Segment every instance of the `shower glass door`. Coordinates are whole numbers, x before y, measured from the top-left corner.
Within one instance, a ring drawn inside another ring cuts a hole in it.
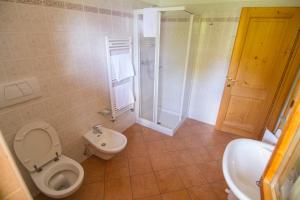
[[[171,7],[169,8],[158,8],[157,25],[158,30],[156,37],[144,37],[143,28],[143,10],[136,10],[134,15],[135,27],[134,33],[135,35],[135,64],[138,75],[138,110],[138,122],[146,126],[170,135],[172,135],[182,120],[183,112],[183,104],[186,94],[185,89],[187,81],[187,72],[188,50],[190,45],[191,27],[192,15],[187,12],[181,7]]]
[[[159,70],[158,96],[157,119],[157,123],[165,127],[172,129],[176,128],[181,120],[183,96],[185,84],[186,60],[188,45],[190,21],[191,15],[184,11],[166,11],[161,13],[160,39]]]
[[[139,98],[140,104],[139,110],[140,112],[140,117],[141,117],[149,121],[153,122],[154,118],[154,92],[155,88],[154,82],[155,74],[154,76],[155,69],[154,71],[155,61],[155,38],[145,37],[143,35],[143,20],[142,15],[139,15],[138,22],[139,44],[139,61],[140,66],[139,70],[140,94]]]

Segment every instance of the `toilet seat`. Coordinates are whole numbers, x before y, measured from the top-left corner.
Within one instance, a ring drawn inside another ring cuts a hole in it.
[[[68,196],[77,191],[83,182],[84,171],[81,165],[74,160],[63,155],[59,138],[54,128],[45,122],[43,121],[37,121],[28,124],[21,128],[16,135],[14,141],[14,149],[18,158],[21,162],[29,171],[32,179],[41,192],[52,198],[63,198]]]
[[[57,161],[52,161],[48,164],[44,166],[42,171],[38,173],[32,173],[31,176],[35,184],[38,186],[39,190],[48,196],[54,198],[63,198],[68,196],[75,192],[80,186],[81,186],[84,175],[84,173],[83,169],[79,163],[78,163],[74,160],[65,156],[61,155],[60,159]],[[71,183],[69,187],[61,190],[56,190],[50,186],[49,181],[55,174],[60,173],[65,171],[70,171],[76,174],[77,176],[75,181]]]
[[[17,156],[24,166],[31,172],[35,171],[50,161],[60,156],[62,151],[60,142],[57,134],[54,128],[45,122],[43,121],[36,121],[26,125],[19,130],[15,137],[14,142],[14,148]]]

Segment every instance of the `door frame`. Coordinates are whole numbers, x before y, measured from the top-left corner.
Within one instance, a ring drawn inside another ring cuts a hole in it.
[[[289,50],[289,56],[287,62],[287,66],[283,75],[283,78],[281,79],[279,88],[277,90],[267,117],[265,121],[265,126],[273,132],[281,110],[288,95],[291,86],[296,75],[299,64],[293,62],[295,59],[300,61],[300,57],[295,58],[296,54],[295,52],[300,49],[300,31],[299,29],[296,38],[290,40],[294,40],[294,44]],[[227,77],[235,78],[238,70],[239,62],[242,52],[246,38],[247,32],[247,28],[251,15],[249,11],[255,9],[260,9],[258,8],[250,8],[246,7],[242,8],[240,20],[238,27],[231,58],[230,64],[228,70],[224,87],[223,94],[216,123],[215,130],[221,130],[222,123],[225,117],[226,113],[226,109],[229,105],[225,105],[225,100],[224,96],[230,94],[231,87],[226,87],[227,83]],[[278,8],[274,7],[272,8],[261,8],[264,9],[270,9],[268,13],[273,16],[275,11],[277,15],[287,18],[291,18],[295,15],[285,13],[278,9],[291,10],[300,10],[300,8]],[[264,130],[261,130],[256,139],[261,139],[263,134],[262,134]],[[296,17],[300,19],[300,13]],[[245,136],[251,136],[245,133]]]
[[[282,81],[282,82],[275,99],[266,122],[266,127],[270,130],[275,131],[276,125],[282,109],[287,98],[294,81],[300,68],[300,30],[299,28],[292,50],[290,54],[290,57],[287,64],[289,65]]]
[[[274,199],[280,199],[279,194],[279,189],[277,185],[278,181],[282,176],[286,176],[286,171],[289,166],[287,166],[292,160],[292,155],[299,144],[300,140],[299,130],[300,116],[300,93],[298,93],[295,98],[295,102],[290,115],[283,129],[283,132],[274,150],[270,159],[262,176],[261,181],[260,189],[261,193],[261,198],[265,200]],[[297,84],[300,85],[300,79]]]

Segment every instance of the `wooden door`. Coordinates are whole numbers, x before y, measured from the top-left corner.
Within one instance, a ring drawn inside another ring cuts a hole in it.
[[[242,11],[236,39],[222,99],[217,122],[216,128],[223,131],[254,138],[258,138],[264,129],[271,110],[276,98],[279,94],[279,91],[283,92],[288,90],[292,79],[294,75],[291,71],[290,63],[299,36],[300,18],[300,8],[243,8]],[[283,87],[287,88],[284,90],[280,89]]]

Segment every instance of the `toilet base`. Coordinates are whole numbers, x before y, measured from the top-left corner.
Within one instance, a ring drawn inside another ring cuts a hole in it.
[[[109,160],[117,154],[110,154],[102,152],[90,145],[88,145],[88,149],[90,153],[100,158],[105,160]]]

